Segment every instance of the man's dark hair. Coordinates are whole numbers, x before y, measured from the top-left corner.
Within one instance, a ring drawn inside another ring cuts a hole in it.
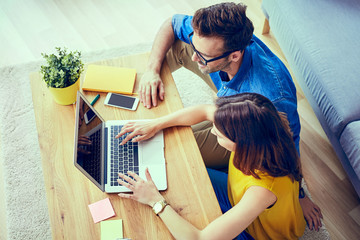
[[[246,17],[246,6],[240,3],[239,4],[231,3],[220,3],[206,8],[202,8],[196,11],[193,18],[192,23],[195,32],[201,36],[208,37],[221,37],[224,41],[224,52],[238,50],[244,50],[249,44],[253,34],[254,28],[251,20]]]

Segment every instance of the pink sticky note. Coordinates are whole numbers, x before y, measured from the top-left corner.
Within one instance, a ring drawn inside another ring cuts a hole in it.
[[[92,204],[88,205],[93,218],[94,223],[96,223],[111,217],[115,216],[115,213],[110,201],[109,198],[108,198],[101,200]]]

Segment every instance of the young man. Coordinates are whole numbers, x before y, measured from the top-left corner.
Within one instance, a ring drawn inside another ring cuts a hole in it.
[[[199,76],[216,92],[218,97],[227,96],[245,92],[252,92],[260,94],[270,99],[278,110],[287,114],[296,147],[299,153],[300,123],[297,108],[296,89],[289,73],[284,65],[253,33],[253,23],[245,16],[246,5],[232,3],[221,3],[196,11],[195,16],[175,15],[164,23],[160,29],[155,39],[149,61],[147,70],[140,82],[139,95],[141,102],[148,108],[157,106],[158,98],[163,101],[165,97],[164,86],[160,77],[161,65],[166,57],[170,70],[174,71],[182,66],[192,71]],[[206,121],[193,127],[194,133],[206,166],[213,168],[222,168],[227,167],[230,156],[230,152],[217,144],[216,138],[210,132],[212,125]],[[320,227],[321,210],[306,197],[300,201],[310,229]]]

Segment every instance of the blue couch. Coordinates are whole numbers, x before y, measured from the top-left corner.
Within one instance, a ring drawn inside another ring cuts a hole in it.
[[[299,1],[287,0],[262,0],[262,6],[263,12],[268,20],[270,27],[286,57],[295,76],[321,124],[357,193],[360,197],[360,0],[303,0]]]

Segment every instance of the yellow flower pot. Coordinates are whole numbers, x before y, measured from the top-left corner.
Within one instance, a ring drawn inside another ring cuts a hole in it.
[[[63,88],[55,88],[49,87],[50,92],[51,92],[56,103],[60,104],[61,105],[68,105],[72,104],[76,102],[77,94],[78,89],[79,91],[80,84],[80,80],[78,79],[73,85]]]

